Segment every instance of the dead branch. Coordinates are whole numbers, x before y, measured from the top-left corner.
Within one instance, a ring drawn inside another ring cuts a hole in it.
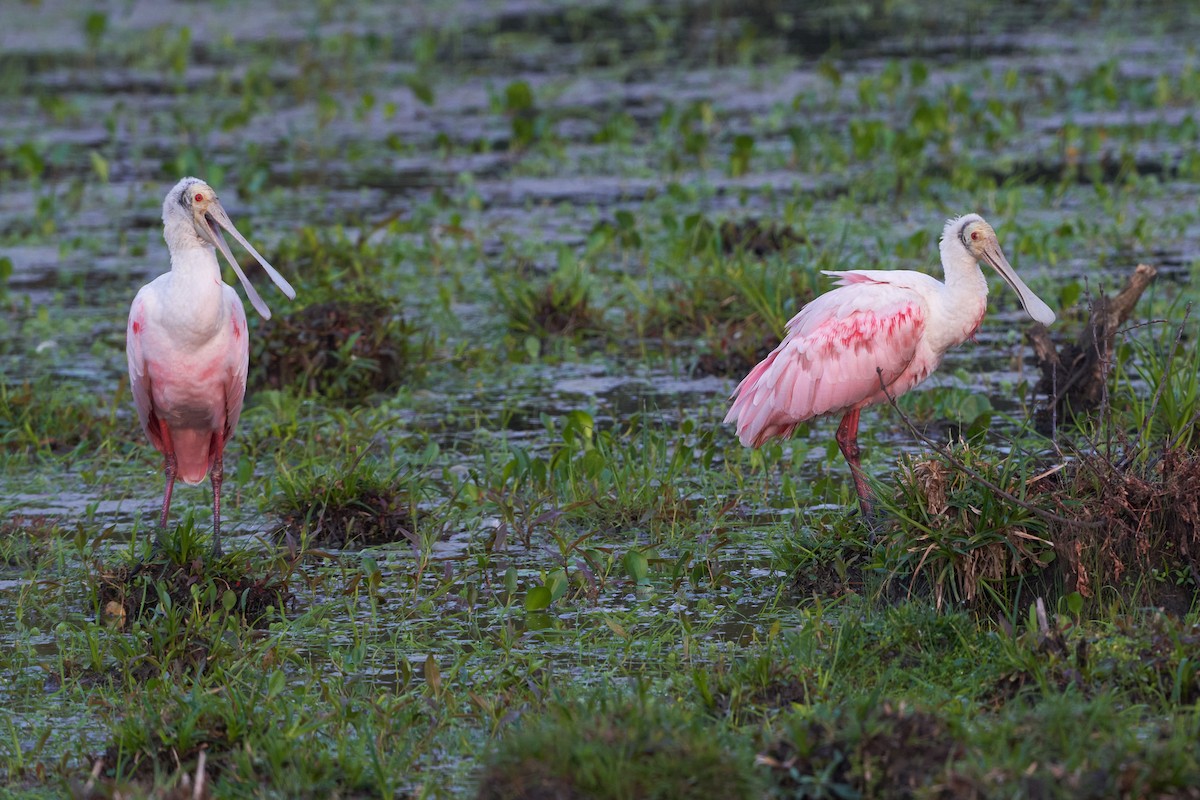
[[[1051,435],[1056,420],[1086,413],[1100,406],[1104,399],[1115,334],[1131,315],[1142,294],[1156,276],[1157,269],[1145,264],[1139,264],[1130,275],[1125,287],[1114,297],[1100,296],[1093,302],[1089,320],[1076,342],[1057,349],[1045,325],[1033,324],[1027,335],[1043,375],[1036,390],[1051,400],[1037,413],[1036,428],[1044,434]]]

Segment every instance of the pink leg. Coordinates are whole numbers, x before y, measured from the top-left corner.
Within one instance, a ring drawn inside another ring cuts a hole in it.
[[[852,409],[845,414],[840,424],[835,438],[842,453],[850,467],[856,490],[859,497],[860,508],[864,518],[870,521],[872,517],[872,496],[860,463],[860,450],[857,443],[857,435],[860,413],[860,409]]]
[[[220,538],[220,505],[221,489],[223,481],[223,451],[224,441],[219,434],[214,436],[213,446],[215,453],[210,470],[210,476],[213,492],[213,508],[214,530],[212,555],[214,559],[221,557],[222,553]]]
[[[165,529],[167,525],[177,468],[177,459],[173,452],[164,455],[164,470],[166,481],[162,508],[159,527]]]
[[[160,432],[164,453],[165,488],[158,535],[157,534],[155,547],[160,549],[162,545],[162,539],[168,523],[169,512],[177,470],[177,461],[168,427],[164,424],[160,424]]]

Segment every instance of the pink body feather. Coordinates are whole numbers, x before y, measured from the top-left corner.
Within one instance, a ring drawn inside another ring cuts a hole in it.
[[[213,307],[212,335],[198,347],[184,346],[167,334],[165,324],[146,324],[164,312],[158,292],[149,291],[152,284],[140,291],[132,304],[127,331],[127,356],[133,399],[143,429],[155,448],[165,455],[173,452],[178,461],[176,477],[192,485],[202,482],[236,427],[244,401],[249,352],[245,312],[233,288],[220,284],[224,303]]]
[[[934,349],[925,336],[930,310],[923,283],[941,284],[921,273],[895,271],[830,273],[840,277],[840,287],[814,299],[790,320],[782,343],[749,373],[733,393],[735,400],[724,422],[737,422],[737,434],[744,445],[758,447],[771,438],[790,436],[799,423],[820,415],[839,413],[884,401],[878,368],[889,393],[896,397],[918,384],[937,368],[948,346]],[[963,331],[961,340],[977,327],[985,309],[980,302],[977,315]]]

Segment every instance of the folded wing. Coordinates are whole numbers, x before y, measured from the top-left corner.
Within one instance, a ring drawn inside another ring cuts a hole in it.
[[[887,386],[905,372],[917,353],[928,311],[923,295],[905,287],[877,281],[862,273],[840,273],[842,286],[813,300],[789,322],[787,335],[777,348],[751,371],[733,393],[734,402],[724,422],[737,422],[737,433],[743,444],[756,447],[773,437],[790,435],[798,424],[817,415],[834,413],[869,404],[880,392],[880,375]]]

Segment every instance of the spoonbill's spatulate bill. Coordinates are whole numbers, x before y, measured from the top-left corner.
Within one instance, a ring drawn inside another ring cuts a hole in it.
[[[864,270],[825,272],[839,279],[839,287],[814,299],[788,322],[786,338],[736,387],[725,423],[734,423],[742,444],[756,448],[772,438],[790,437],[799,423],[823,414],[843,414],[835,439],[850,466],[863,515],[871,517],[871,496],[861,468],[857,434],[861,408],[886,401],[880,378],[893,398],[903,394],[927,378],[937,368],[947,350],[973,335],[986,315],[987,284],[978,262],[991,265],[1017,294],[1030,317],[1047,326],[1055,320],[1055,313],[1028,289],[1009,264],[990,225],[976,213],[947,221],[940,244],[945,283],[921,272]]]
[[[132,303],[127,326],[127,355],[132,394],[142,426],[151,443],[163,454],[166,483],[159,527],[166,527],[175,478],[195,485],[210,474],[213,491],[214,555],[220,555],[220,507],[224,447],[236,428],[244,400],[249,351],[246,316],[237,291],[223,282],[215,250],[219,248],[238,276],[254,308],[266,319],[271,314],[234,258],[222,234],[222,228],[249,251],[288,298],[295,298],[294,288],[239,234],[211,187],[194,177],[184,178],[169,191],[163,205],[164,236],[171,258],[171,270],[141,288]]]

